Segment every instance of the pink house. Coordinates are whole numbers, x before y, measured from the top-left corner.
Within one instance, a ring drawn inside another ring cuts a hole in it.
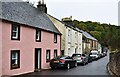
[[[44,12],[37,8],[36,8],[29,4],[24,2],[0,2],[0,5],[2,5],[2,12],[0,12],[0,20],[1,18],[0,25],[0,53],[2,57],[0,57],[0,60],[2,64],[0,67],[0,75],[18,75],[31,72],[38,71],[42,69],[49,69],[49,60],[54,57],[60,55],[60,39],[61,35],[59,31],[55,28],[53,24],[49,19]],[[40,3],[39,6],[41,6]]]

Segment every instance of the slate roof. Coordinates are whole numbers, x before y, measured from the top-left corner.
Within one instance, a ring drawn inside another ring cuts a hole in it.
[[[82,30],[79,31],[86,37],[86,38],[97,41],[97,39],[96,39],[91,35],[87,32]]]
[[[77,29],[78,28],[74,26],[74,28],[72,24],[72,26],[69,24],[58,19],[48,14],[46,14],[60,22],[66,26],[75,30],[81,32]]]
[[[34,27],[42,29],[48,31],[60,34],[60,32],[58,30],[47,16],[46,14],[42,12],[37,8],[36,8],[29,4],[25,2],[0,2],[0,7],[2,4],[2,11],[0,8],[0,19],[8,20],[9,21],[16,22],[22,24],[23,24]]]
[[[84,36],[89,39],[97,41],[97,39],[95,38],[87,32],[80,29],[76,27],[75,26],[75,25],[71,23],[67,23],[60,20],[48,14],[46,14],[53,18],[64,24],[66,24],[64,25],[73,29],[82,33],[83,35]]]

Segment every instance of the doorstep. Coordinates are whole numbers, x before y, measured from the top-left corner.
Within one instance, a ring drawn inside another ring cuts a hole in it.
[[[40,70],[42,71],[51,70],[50,66],[49,68],[46,68]]]

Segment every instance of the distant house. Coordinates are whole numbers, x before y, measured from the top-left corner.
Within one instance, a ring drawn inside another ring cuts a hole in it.
[[[0,25],[0,65],[0,73],[1,71],[0,76],[3,75],[17,75],[31,72],[38,71],[42,69],[46,69],[50,68],[49,65],[49,61],[50,59],[59,55],[60,55],[60,40],[61,34],[56,28],[49,18],[48,18],[44,12],[48,12],[46,10],[45,4],[43,4],[39,3],[38,8],[36,8],[27,3],[23,2],[0,2],[0,5],[2,5],[2,12],[0,9],[0,20],[1,18]],[[40,9],[43,7],[44,7],[42,10]]]
[[[94,37],[87,32],[82,30],[79,31],[83,34],[83,39],[82,37],[83,41],[83,44],[82,42],[83,46],[83,53],[89,54],[91,50],[98,50],[98,40],[94,38]]]
[[[98,50],[101,55],[102,52],[102,47],[100,43],[98,43]]]
[[[54,24],[56,28],[60,31],[62,35],[61,38],[61,55],[69,55],[70,56],[74,53],[82,53],[82,34],[79,30],[78,28],[72,26],[74,25],[72,24],[67,23],[68,21],[72,22],[72,18],[71,17],[69,18],[65,18],[61,20],[63,21],[61,21],[58,19],[48,14],[47,14],[50,19]]]

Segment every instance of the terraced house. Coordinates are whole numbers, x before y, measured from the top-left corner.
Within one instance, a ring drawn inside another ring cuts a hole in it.
[[[91,50],[98,50],[99,48],[100,54],[101,52],[100,46],[101,47],[100,45],[98,49],[98,40],[92,36],[92,35],[85,31],[81,30],[80,31],[83,35],[82,42],[83,46],[82,44],[83,49],[83,53],[88,54],[89,54]]]
[[[47,12],[45,5],[45,4],[38,3],[38,8],[36,8],[29,4],[25,2],[0,2],[1,7],[2,5],[2,10],[0,10],[0,20],[1,18],[0,25],[0,65],[1,63],[0,68],[0,76],[3,75],[17,75],[31,72],[38,71],[42,69],[48,69],[49,67],[49,60],[52,58],[58,56],[56,55],[60,55],[60,39],[61,35],[49,18],[47,16],[45,13]],[[42,7],[42,11],[41,9]]]
[[[64,55],[69,55],[70,56],[74,53],[82,53],[82,34],[79,29],[74,26],[71,22],[72,22],[72,18],[71,17],[69,18],[63,18],[62,21],[48,14],[48,16],[50,19],[54,24],[58,30],[62,33],[61,40],[61,54]]]

